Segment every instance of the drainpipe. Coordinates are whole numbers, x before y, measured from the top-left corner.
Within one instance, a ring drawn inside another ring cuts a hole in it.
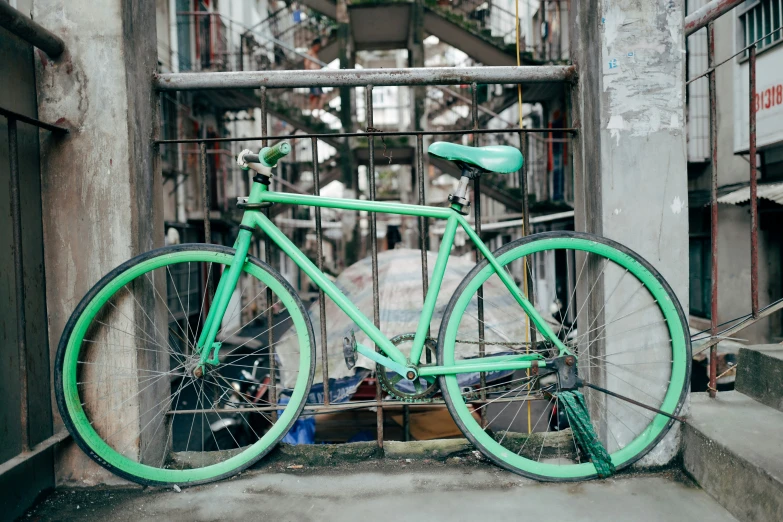
[[[0,2],[0,26],[14,34],[20,38],[45,52],[50,58],[55,59],[61,55],[65,49],[65,45],[63,40],[38,24],[21,12],[4,2]]]

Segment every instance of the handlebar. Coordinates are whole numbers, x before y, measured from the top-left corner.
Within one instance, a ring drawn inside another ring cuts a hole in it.
[[[276,162],[291,152],[291,145],[287,142],[281,142],[274,146],[262,149],[261,154],[262,158],[268,165],[272,166],[276,165]]]
[[[239,157],[240,165],[243,165],[243,168],[247,168],[246,164],[251,163],[255,163],[260,164],[266,167],[274,167],[280,159],[284,157],[291,152],[291,145],[287,142],[281,142],[272,147],[265,147],[257,154],[253,154],[248,151],[244,151]]]

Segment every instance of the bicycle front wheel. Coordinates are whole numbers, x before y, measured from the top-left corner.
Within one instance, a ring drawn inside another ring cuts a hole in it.
[[[94,460],[116,474],[143,485],[195,485],[227,477],[250,466],[268,452],[286,434],[304,406],[314,374],[314,337],[310,320],[297,294],[277,271],[253,257],[247,259],[216,340],[222,342],[217,363],[197,371],[199,356],[196,346],[211,302],[211,295],[223,271],[233,263],[234,250],[221,246],[197,244],[165,247],[133,258],[104,277],[81,301],[66,326],[56,356],[56,399],[65,424],[79,446]]]
[[[686,320],[675,294],[656,270],[639,255],[617,243],[604,238],[576,232],[551,232],[524,238],[504,246],[493,255],[529,296],[538,311],[562,342],[576,355],[578,377],[616,395],[582,387],[593,429],[617,469],[628,466],[649,452],[669,430],[674,420],[653,410],[678,414],[689,387],[691,352]],[[493,462],[514,472],[540,480],[581,480],[597,477],[596,467],[578,444],[565,408],[558,408],[559,383],[553,371],[539,369],[441,377],[441,389],[450,412],[465,435]],[[486,260],[467,274],[448,306],[439,331],[438,364],[453,365],[456,359],[536,352],[545,358],[558,357],[558,349],[538,332]]]

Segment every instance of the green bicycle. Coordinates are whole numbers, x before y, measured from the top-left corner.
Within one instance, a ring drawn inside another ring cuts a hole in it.
[[[551,232],[524,237],[491,252],[465,218],[469,182],[485,172],[512,173],[522,168],[523,156],[511,146],[475,148],[434,142],[428,153],[458,163],[463,175],[448,208],[270,192],[271,168],[291,150],[286,142],[256,153],[242,152],[237,162],[256,172],[234,248],[199,243],[167,246],[133,258],[104,276],[79,303],[63,332],[56,358],[56,399],[65,424],[79,446],[94,460],[117,475],[145,485],[196,485],[234,475],[259,460],[284,437],[303,410],[314,378],[317,345],[309,315],[295,290],[273,268],[248,253],[254,229],[261,229],[379,348],[358,344],[349,336],[344,347],[347,363],[359,353],[375,362],[398,397],[418,400],[439,393],[463,434],[492,462],[516,473],[541,480],[584,480],[600,475],[563,403],[564,394],[583,390],[584,420],[616,469],[631,465],[651,450],[669,430],[681,408],[689,386],[691,351],[684,314],[671,288],[649,263],[627,248],[608,239],[578,232]],[[290,204],[435,218],[446,224],[416,331],[407,355],[376,327],[260,210],[271,204]],[[444,311],[436,340],[427,338],[457,229],[461,228],[484,257],[462,281]],[[214,427],[240,418],[243,436],[232,430],[218,440]],[[526,296],[535,289],[537,303],[556,303],[537,309]],[[421,359],[426,347],[437,355],[429,364]],[[254,324],[251,338],[244,332]]]

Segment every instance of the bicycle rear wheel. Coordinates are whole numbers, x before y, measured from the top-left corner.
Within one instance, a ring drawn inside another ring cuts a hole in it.
[[[248,257],[217,337],[222,344],[217,365],[207,365],[204,373],[195,371],[199,358],[196,347],[210,304],[210,295],[224,269],[232,264],[235,250],[221,246],[197,244],[165,247],[133,258],[107,275],[82,299],[66,326],[56,356],[56,399],[64,422],[77,443],[96,462],[120,476],[144,485],[195,485],[227,477],[250,466],[268,452],[286,434],[304,406],[314,376],[314,337],[310,320],[299,297],[282,276],[256,258]],[[244,438],[226,437],[240,430]]]
[[[615,242],[592,235],[572,232],[552,232],[528,237],[506,245],[494,254],[504,269],[516,279],[521,289],[527,285],[539,312],[576,357],[578,375],[587,382],[671,415],[678,414],[689,388],[691,352],[686,320],[675,294],[656,270],[637,254]],[[596,469],[574,437],[566,410],[558,407],[559,383],[553,372],[542,369],[480,375],[441,376],[441,388],[448,408],[465,435],[493,462],[514,472],[540,480],[579,480],[597,477]],[[475,267],[463,281],[446,309],[439,333],[438,365],[450,365],[463,358],[534,352],[546,358],[558,357],[558,349],[536,330],[486,260]],[[593,428],[617,469],[628,466],[649,452],[666,434],[674,420],[612,395],[582,387]]]

